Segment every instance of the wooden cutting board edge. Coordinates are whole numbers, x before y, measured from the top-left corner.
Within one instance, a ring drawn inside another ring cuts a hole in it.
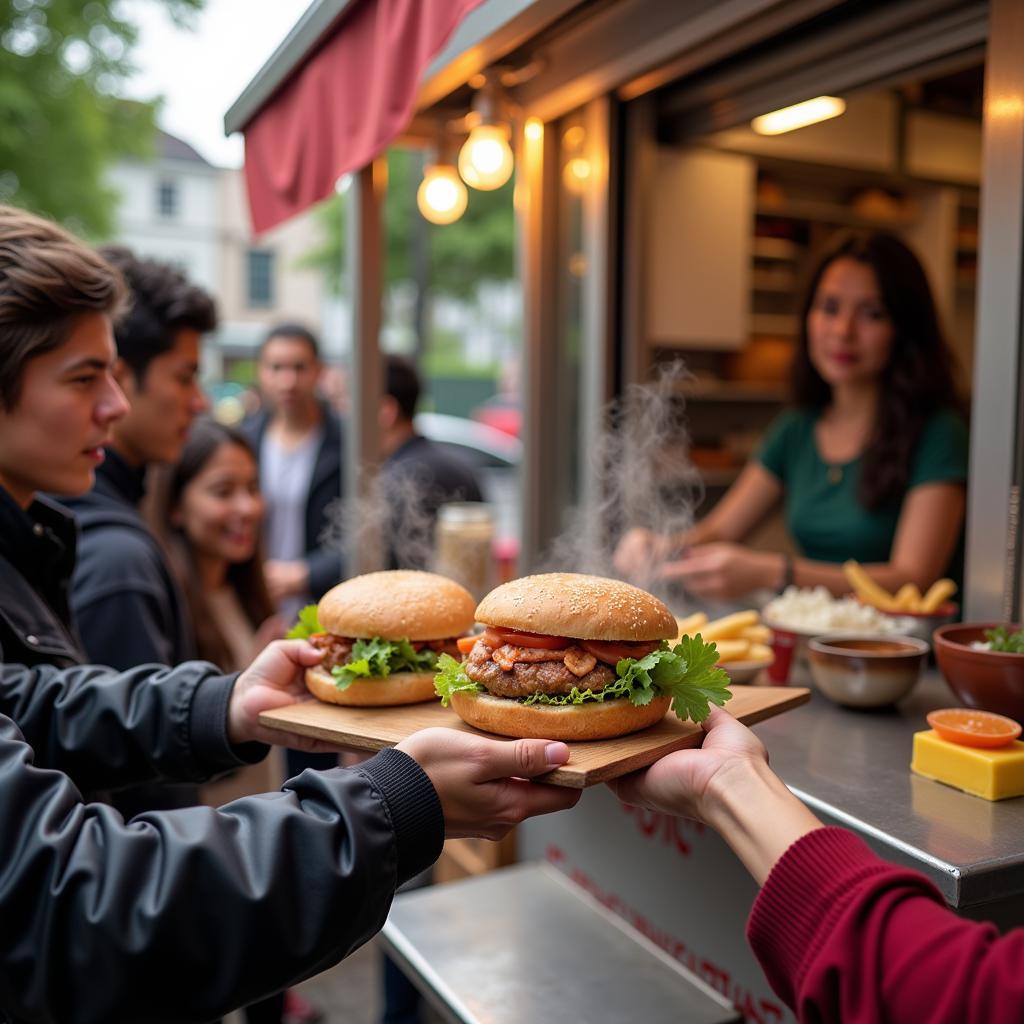
[[[661,728],[668,733],[662,742],[655,742],[606,763],[588,767],[560,768],[536,780],[541,782],[573,788],[586,788],[644,768],[672,751],[698,746],[702,733],[698,728],[681,734],[669,726],[653,726],[648,732]],[[372,752],[394,745],[412,733],[396,729],[391,737],[381,736],[380,719],[376,721],[378,735],[344,730],[335,725],[329,727],[301,719],[303,709],[311,708],[314,715],[327,706],[312,702],[263,713],[259,721],[269,728],[290,732],[325,740],[343,747]],[[751,710],[739,716],[743,724],[752,725],[806,703],[810,697],[810,689],[794,687],[781,688],[762,688],[777,697],[786,696],[768,706]],[[492,739],[503,739],[473,728],[465,723],[453,713],[437,706],[438,721],[429,724],[451,728]],[[570,744],[570,748],[586,759],[608,749],[605,745],[616,741],[596,741],[591,743]],[[619,738],[631,742],[644,736],[643,732]],[[377,717],[381,709],[358,709]],[[744,693],[762,689],[758,687],[742,687]]]

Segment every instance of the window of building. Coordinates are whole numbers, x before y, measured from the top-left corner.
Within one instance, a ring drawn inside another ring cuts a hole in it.
[[[274,252],[267,250],[255,250],[249,250],[247,257],[247,281],[248,303],[249,307],[268,307],[274,304]]]
[[[160,217],[165,218],[176,218],[179,213],[179,202],[180,198],[178,184],[170,180],[163,180],[158,183],[157,196],[157,210]]]

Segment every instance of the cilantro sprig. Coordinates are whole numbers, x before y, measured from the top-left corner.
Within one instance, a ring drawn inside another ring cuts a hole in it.
[[[1024,654],[1024,630],[1011,632],[1007,626],[1002,625],[985,631],[985,638],[989,642],[991,651],[1020,654]]]
[[[616,666],[616,680],[599,690],[574,688],[567,694],[534,693],[520,701],[526,705],[567,706],[624,698],[639,706],[646,705],[657,696],[670,696],[672,709],[681,720],[699,723],[707,719],[712,704],[721,706],[732,697],[727,674],[717,665],[718,654],[715,642],[704,642],[699,634],[693,637],[684,636],[673,648],[666,643],[641,659],[621,659]],[[483,692],[485,688],[469,679],[460,663],[448,655],[441,655],[434,688],[447,707],[454,692]]]

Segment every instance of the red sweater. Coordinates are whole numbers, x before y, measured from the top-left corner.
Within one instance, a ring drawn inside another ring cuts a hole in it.
[[[993,925],[962,920],[947,908],[937,890],[923,875],[879,860],[859,838],[837,827],[812,831],[791,846],[772,870],[754,906],[747,928],[748,938],[773,988],[802,1021],[877,1024],[888,1021],[894,1024],[998,1024],[1024,1021],[1024,927],[1001,936]]]

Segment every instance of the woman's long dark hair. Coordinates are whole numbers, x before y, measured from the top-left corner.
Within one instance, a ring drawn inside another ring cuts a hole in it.
[[[838,259],[851,259],[872,268],[894,333],[890,359],[882,375],[878,416],[872,438],[863,456],[858,498],[867,509],[875,510],[901,498],[909,480],[912,457],[929,417],[940,410],[960,408],[954,376],[955,359],[942,331],[935,302],[924,269],[915,254],[897,237],[883,232],[846,234],[833,243],[815,266],[800,311],[800,339],[793,365],[792,384],[796,405],[819,412],[831,403],[831,388],[814,367],[810,357],[807,323],[824,271]]]
[[[236,430],[210,419],[201,419],[193,425],[179,462],[151,484],[146,517],[163,542],[183,588],[194,627],[199,657],[227,670],[237,667],[231,647],[222,633],[206,599],[193,548],[183,530],[172,523],[173,512],[180,504],[184,489],[203,469],[216,452],[224,445],[238,446],[255,459],[255,455],[247,439]],[[229,565],[226,580],[234,590],[241,606],[253,628],[258,628],[274,611],[263,573],[262,546],[258,543],[254,555],[244,562]]]

